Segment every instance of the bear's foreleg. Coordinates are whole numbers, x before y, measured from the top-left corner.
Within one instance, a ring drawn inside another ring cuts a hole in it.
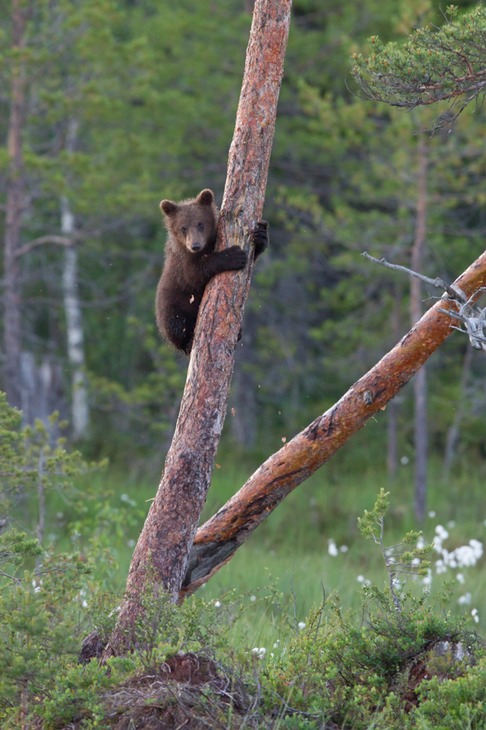
[[[251,235],[254,245],[254,255],[255,259],[262,253],[263,253],[269,244],[269,227],[267,221],[261,221],[256,224],[255,230],[254,228]]]
[[[233,246],[221,251],[212,253],[203,257],[201,261],[201,273],[204,272],[205,284],[214,276],[225,271],[236,270],[240,270],[244,268],[247,262],[247,255],[244,250],[237,246]]]

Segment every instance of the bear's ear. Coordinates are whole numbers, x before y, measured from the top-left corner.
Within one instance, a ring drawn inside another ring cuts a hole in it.
[[[199,194],[196,199],[198,204],[205,205],[212,205],[214,201],[214,194],[212,190],[208,189],[203,189]]]
[[[178,208],[177,204],[172,201],[163,199],[160,204],[160,208],[164,214],[168,216],[172,215],[177,212]]]

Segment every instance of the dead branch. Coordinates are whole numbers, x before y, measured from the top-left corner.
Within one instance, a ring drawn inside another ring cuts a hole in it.
[[[37,238],[21,246],[16,250],[15,255],[18,258],[29,253],[36,248],[47,244],[51,244],[65,246],[69,246],[73,244],[73,239],[70,237],[55,235],[46,235]]]
[[[374,263],[378,264],[390,269],[395,270],[402,271],[413,277],[417,278],[423,282],[445,291],[451,299],[456,300],[462,303],[465,301],[465,297],[464,293],[455,289],[451,286],[444,282],[441,278],[437,277],[433,279],[414,271],[413,270],[401,265],[389,263],[385,258],[377,259],[365,251],[361,254],[366,258]]]
[[[450,327],[468,335],[472,348],[479,350],[486,350],[486,308],[480,309],[472,303],[482,294],[485,288],[481,287],[468,298],[456,285],[449,285],[438,277],[433,279],[412,270],[404,266],[390,263],[383,258],[377,259],[363,251],[363,256],[373,262],[384,266],[389,269],[402,271],[413,277],[417,278],[425,283],[444,290],[455,304],[458,309],[457,313],[451,310],[439,309],[440,312],[446,314],[452,318],[461,321],[464,325],[465,329],[452,326]]]
[[[29,253],[39,247],[46,245],[57,245],[67,247],[74,245],[89,238],[94,238],[99,236],[107,230],[111,229],[115,229],[119,226],[119,222],[105,227],[86,231],[74,231],[68,236],[64,236],[53,234],[48,234],[31,240],[16,249],[15,257],[19,258]]]
[[[485,286],[481,288],[459,306],[458,313],[441,309],[440,311],[447,314],[451,317],[460,321],[464,324],[465,329],[451,325],[452,328],[468,335],[471,344],[474,349],[486,351],[486,306],[482,309],[473,305],[473,301],[486,290]]]

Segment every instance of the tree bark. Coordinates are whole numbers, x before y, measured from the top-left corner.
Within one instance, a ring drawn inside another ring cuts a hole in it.
[[[350,388],[334,406],[314,421],[259,467],[242,488],[214,516],[198,529],[191,551],[180,600],[194,592],[225,564],[258,526],[288,494],[326,462],[342,446],[375,414],[380,411],[415,374],[452,331],[453,320],[438,310],[442,308],[457,311],[456,304],[444,295],[415,325],[388,354]],[[486,285],[486,251],[454,282],[468,297]]]
[[[209,486],[216,452],[225,416],[228,393],[233,368],[234,352],[251,276],[251,264],[242,272],[221,274],[209,283],[201,305],[184,393],[173,439],[167,457],[161,481],[133,555],[127,581],[125,597],[106,654],[121,654],[132,648],[136,640],[136,625],[144,616],[143,599],[165,592],[176,602],[186,572],[188,557]],[[228,243],[249,246],[249,234],[261,217],[290,20],[291,0],[256,0],[233,139],[229,152],[228,169],[218,231],[218,247],[223,248]]]
[[[75,441],[85,437],[89,422],[89,411],[88,394],[85,370],[84,340],[83,321],[78,291],[78,252],[76,243],[74,239],[75,221],[69,201],[66,196],[62,196],[60,201],[61,215],[61,229],[63,236],[72,242],[66,248],[64,257],[63,280],[63,291],[67,344],[67,352],[71,370],[71,412],[72,434]],[[68,123],[66,143],[66,152],[71,155],[75,150],[78,128],[78,122],[72,118]]]
[[[28,15],[28,6],[21,0],[12,0],[12,64],[9,119],[8,126],[8,166],[6,200],[6,215],[4,239],[4,347],[5,364],[4,369],[4,386],[10,406],[21,407],[20,361],[21,357],[21,308],[20,271],[17,253],[20,243],[22,216],[25,200],[25,183],[23,165],[22,136],[25,116],[26,96],[26,76],[23,53],[26,45],[26,26]]]
[[[422,367],[418,372],[413,382],[414,404],[415,487],[415,514],[418,521],[422,522],[425,516],[427,493],[427,454],[428,450],[427,407],[427,388],[426,367]],[[425,135],[421,131],[419,138],[417,150],[418,160],[417,185],[417,195],[415,233],[411,257],[411,270],[419,272],[423,271],[426,235],[428,150]],[[410,305],[411,325],[418,321],[422,314],[422,290],[421,283],[415,276],[410,278]]]
[[[66,323],[67,351],[71,369],[71,414],[72,434],[75,441],[85,437],[89,422],[89,412],[88,395],[85,371],[84,342],[84,337],[82,316],[78,293],[78,254],[75,242],[66,248],[64,257],[63,280],[64,307]],[[67,199],[63,197],[61,201],[61,207],[62,229],[64,234],[69,235],[74,230],[74,220]]]

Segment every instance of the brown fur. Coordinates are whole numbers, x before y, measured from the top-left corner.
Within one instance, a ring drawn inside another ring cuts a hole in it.
[[[206,188],[196,198],[176,203],[165,199],[160,203],[168,233],[164,268],[157,288],[156,299],[156,319],[159,330],[163,337],[176,348],[190,354],[199,307],[207,283],[213,276],[224,271],[243,269],[246,264],[248,256],[240,247],[234,246],[219,252],[214,251],[219,213],[214,203],[214,193]],[[267,224],[260,223],[254,235],[255,245],[255,256],[262,252],[267,244]]]

